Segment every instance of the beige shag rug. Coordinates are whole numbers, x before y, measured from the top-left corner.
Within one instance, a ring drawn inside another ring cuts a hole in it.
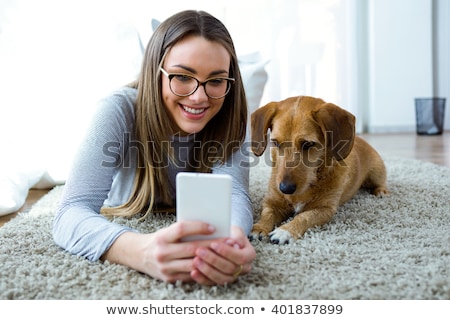
[[[93,263],[65,252],[54,244],[50,233],[52,217],[63,186],[56,187],[33,207],[30,212],[22,214],[0,228],[0,299],[288,299],[450,299],[450,169],[414,160],[387,157],[388,184],[392,194],[380,200],[363,190],[340,209],[331,222],[324,226],[311,229],[298,241],[289,245],[275,245],[266,241],[253,241],[257,254],[253,271],[232,284],[224,287],[204,287],[194,284],[167,284],[122,266],[99,262]],[[270,173],[270,168],[260,159],[259,164],[251,170],[251,193],[257,217]],[[148,232],[174,222],[173,216],[159,215],[148,219],[145,223],[139,223],[135,220],[116,220]]]

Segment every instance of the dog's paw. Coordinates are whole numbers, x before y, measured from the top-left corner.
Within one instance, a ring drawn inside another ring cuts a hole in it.
[[[288,244],[294,241],[295,239],[291,234],[289,231],[278,228],[274,230],[273,230],[269,235],[271,243],[278,244]]]
[[[249,234],[248,239],[252,241],[253,240],[257,240],[261,241],[267,236],[262,233],[258,232],[253,232],[253,231]]]
[[[264,224],[260,223],[255,223],[257,224],[254,224],[250,234],[248,238],[251,240],[256,240],[256,239],[261,241],[262,240],[269,234],[269,232],[273,230],[273,228],[274,227],[270,226],[269,227]]]
[[[386,195],[389,195],[389,192],[387,188],[383,187],[379,187],[375,188],[372,192],[375,196],[380,197],[382,197]]]

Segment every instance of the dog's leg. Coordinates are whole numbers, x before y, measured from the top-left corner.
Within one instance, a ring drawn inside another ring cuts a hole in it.
[[[292,242],[300,238],[308,229],[316,226],[320,226],[330,221],[336,212],[338,208],[314,208],[316,209],[307,210],[298,214],[290,221],[277,228],[269,234],[270,240],[272,243],[281,244],[287,244]]]
[[[383,160],[379,157],[374,163],[364,183],[363,182],[363,187],[370,189],[373,194],[378,197],[389,194],[388,189],[386,185],[387,175],[385,166]]]
[[[254,224],[252,231],[249,238],[253,240],[253,239],[257,239],[262,240],[262,238],[266,236],[277,226],[285,220],[292,214],[292,208],[287,208],[279,202],[268,204],[267,201],[263,205],[263,209],[260,217],[257,223]]]

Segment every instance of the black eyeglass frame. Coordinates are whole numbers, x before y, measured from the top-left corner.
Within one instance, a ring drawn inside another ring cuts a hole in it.
[[[230,92],[231,88],[235,81],[235,78],[223,77],[217,77],[209,78],[204,81],[200,81],[196,78],[190,75],[185,74],[181,73],[169,73],[161,67],[160,66],[160,70],[169,80],[169,86],[172,93],[180,97],[186,97],[191,95],[195,93],[200,86],[204,86],[205,93],[209,98],[214,99],[220,99],[224,97]],[[180,94],[173,91],[171,84],[172,80],[175,76],[182,76],[187,77],[191,79],[193,79],[197,82],[197,86],[189,93],[185,94]],[[206,86],[207,83],[216,80],[226,80],[227,82],[227,88],[225,93],[221,96],[217,97],[211,96],[207,93]]]

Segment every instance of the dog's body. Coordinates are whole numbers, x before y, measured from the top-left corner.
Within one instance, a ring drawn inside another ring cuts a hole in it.
[[[262,155],[268,143],[268,132],[270,128],[271,154],[273,165],[267,193],[263,201],[263,209],[259,220],[253,227],[251,238],[260,238],[269,235],[272,243],[288,243],[302,236],[309,228],[322,225],[330,221],[336,212],[338,207],[353,197],[361,187],[369,188],[377,196],[389,193],[386,187],[386,169],[383,161],[375,150],[366,142],[355,134],[355,116],[335,105],[316,98],[302,96],[289,98],[283,101],[270,103],[254,111],[251,118],[253,151],[258,157]],[[293,216],[291,221],[279,225]]]

